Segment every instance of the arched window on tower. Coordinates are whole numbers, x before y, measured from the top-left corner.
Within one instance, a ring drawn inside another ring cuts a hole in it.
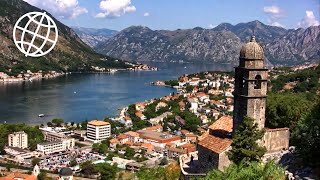
[[[261,75],[256,75],[254,85],[254,89],[261,89],[262,79]]]

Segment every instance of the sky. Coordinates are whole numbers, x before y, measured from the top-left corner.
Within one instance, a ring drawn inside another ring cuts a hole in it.
[[[293,29],[301,27],[305,28],[310,26],[319,25],[320,17],[320,0],[23,0],[29,3],[40,8],[44,9],[68,26],[76,26],[92,28],[106,28],[116,30],[121,30],[133,25],[137,25],[146,26],[155,30],[163,29],[167,30],[184,29],[197,27],[212,28],[222,23],[229,23],[234,24],[258,20],[265,24],[283,27],[287,29]]]

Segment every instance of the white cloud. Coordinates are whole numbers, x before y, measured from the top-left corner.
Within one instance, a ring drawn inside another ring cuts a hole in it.
[[[149,12],[146,12],[142,15],[146,17],[150,16],[150,13]]]
[[[307,9],[305,17],[298,23],[298,27],[301,28],[299,27],[306,28],[312,26],[316,26],[320,25],[319,21],[316,18],[313,12],[314,11],[308,11]]]
[[[209,24],[208,27],[211,29],[215,27],[213,24]]]
[[[273,18],[279,18],[283,16],[283,10],[282,10],[277,6],[265,6],[263,9],[265,13],[270,14],[271,14]]]
[[[285,26],[282,24],[278,22],[273,22],[269,25],[274,26],[280,27],[284,28]]]
[[[131,0],[102,0],[100,3],[99,7],[101,12],[96,15],[97,18],[114,17],[119,17],[124,14],[129,13],[137,11],[136,10],[135,6],[131,5]]]
[[[23,1],[27,2],[32,5],[45,10],[54,15],[55,16],[62,18],[75,18],[80,15],[86,13],[88,13],[87,9],[79,6],[78,0],[25,0]]]

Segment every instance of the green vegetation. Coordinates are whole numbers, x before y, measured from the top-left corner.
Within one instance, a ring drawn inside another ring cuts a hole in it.
[[[33,158],[31,162],[32,166],[34,166],[38,164],[38,166],[41,160],[38,158],[34,158],[34,160]]]
[[[176,163],[172,163],[165,167],[158,167],[149,169],[145,168],[141,168],[141,170],[136,173],[136,177],[137,176],[139,180],[149,180],[153,179],[162,180],[178,180],[180,176],[181,171],[179,165]]]
[[[178,86],[179,85],[179,81],[177,80],[167,80],[169,81],[165,81],[165,84],[172,87],[174,86]]]
[[[244,116],[243,122],[236,131],[231,144],[232,148],[228,153],[229,159],[233,162],[238,165],[242,163],[246,163],[254,161],[259,162],[261,158],[264,154],[266,152],[266,148],[258,145],[257,141],[261,139],[264,135],[264,131],[258,129],[258,125],[254,123],[254,119],[251,118],[246,116],[245,118]]]
[[[8,135],[14,132],[24,131],[28,136],[28,141],[29,149],[31,150],[35,150],[38,143],[39,143],[43,142],[44,138],[42,132],[40,131],[38,126],[29,126],[23,123],[16,123],[8,124],[10,123],[6,123],[4,124],[0,124],[0,148],[3,152],[4,147],[8,142]]]
[[[132,120],[133,125],[132,129],[135,130],[144,128],[148,126],[148,125],[147,121],[144,121],[139,118],[135,115],[136,110],[135,108],[135,104],[132,104],[128,106],[128,110],[127,112],[129,116]]]
[[[94,143],[92,146],[92,152],[97,152],[101,154],[106,154],[108,151],[108,145],[104,143]]]
[[[113,134],[117,134],[121,133],[125,131],[124,125],[118,121],[113,121],[109,118],[105,118],[104,120],[105,122],[109,122],[111,126],[111,133]]]
[[[315,93],[319,90],[320,86],[319,80],[320,76],[320,65],[315,68],[311,68],[302,70],[295,72],[293,72],[286,70],[285,73],[281,72],[281,74],[276,78],[271,79],[272,89],[272,91],[277,92],[283,90],[296,92],[308,92]],[[292,83],[293,88],[284,88],[284,86],[288,83]]]
[[[63,125],[64,121],[63,119],[56,118],[51,121],[55,126],[61,127]]]
[[[196,132],[198,127],[199,126],[201,122],[200,120],[195,114],[188,111],[184,111],[179,113],[180,117],[184,119],[185,120],[185,124],[184,128],[192,132]]]
[[[310,113],[303,116],[298,122],[297,126],[292,135],[293,137],[293,144],[297,145],[296,146],[296,149],[298,153],[303,160],[305,164],[317,169],[320,170],[320,150],[319,152],[320,144],[320,101],[318,101],[318,103],[311,109]],[[317,172],[320,173],[320,171]]]
[[[283,93],[268,93],[266,112],[266,126],[270,128],[277,128],[288,127],[293,130],[299,120],[302,116],[310,111],[310,107],[314,104],[315,99],[315,95],[308,93],[296,93],[287,92]]]
[[[107,163],[92,164],[92,162],[91,161],[87,161],[80,164],[82,171],[82,172],[85,176],[90,177],[90,176],[100,174],[99,179],[103,180],[110,179],[115,179],[118,171],[117,165],[115,164],[111,165]]]
[[[285,173],[285,169],[271,161],[270,161],[266,163],[267,164],[257,162],[243,163],[238,164],[240,165],[232,164],[227,168],[222,171],[224,172],[215,169],[209,172],[207,176],[203,178],[199,178],[199,179],[208,180],[239,180],[243,179],[248,180],[285,180],[286,178]]]
[[[168,106],[159,108],[160,109],[156,110],[156,107],[160,101],[158,98],[157,100],[156,100],[152,103],[146,106],[145,109],[143,113],[147,118],[148,119],[154,118],[160,115],[169,110],[169,107]]]

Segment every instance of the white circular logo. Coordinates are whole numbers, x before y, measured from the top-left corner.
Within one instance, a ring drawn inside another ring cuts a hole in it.
[[[56,25],[52,18],[45,13],[47,12],[31,12],[26,14],[19,18],[14,27],[13,34],[13,38],[16,45],[19,50],[27,56],[34,57],[40,57],[45,55],[51,51],[55,46],[58,40],[58,30]]]

